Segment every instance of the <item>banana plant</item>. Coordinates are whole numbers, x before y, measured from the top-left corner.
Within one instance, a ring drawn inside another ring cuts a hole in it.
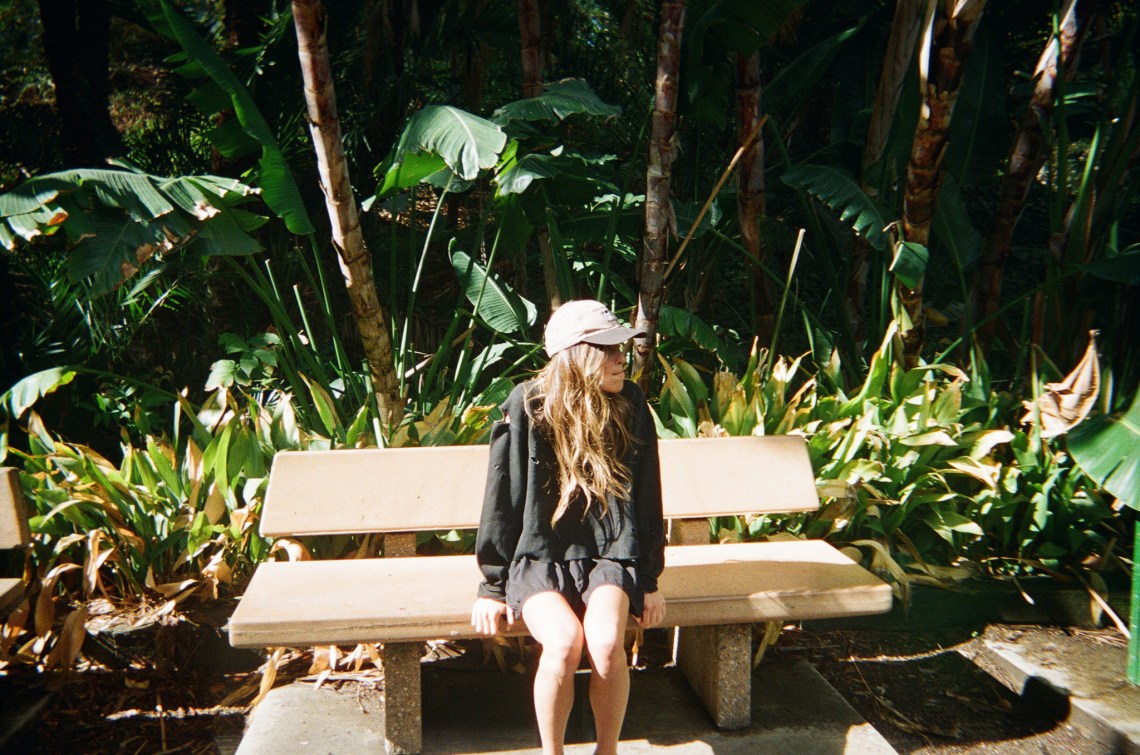
[[[7,249],[62,233],[68,246],[68,273],[73,281],[86,281],[95,295],[107,293],[162,257],[187,251],[204,257],[252,255],[263,247],[250,234],[266,222],[266,218],[243,208],[253,200],[258,190],[235,180],[211,175],[172,177],[153,176],[120,162],[123,169],[81,169],[35,176],[0,197],[0,245]]]
[[[605,103],[581,80],[567,80],[546,85],[540,95],[506,104],[489,120],[452,106],[428,105],[412,116],[389,156],[376,170],[380,186],[364,207],[396,207],[402,193],[424,184],[440,191],[433,217],[416,259],[411,261],[416,272],[400,332],[401,352],[408,353],[410,325],[422,271],[445,196],[467,191],[479,181],[489,180],[495,188],[490,217],[475,229],[476,241],[492,223],[496,226],[490,256],[485,265],[454,240],[449,254],[470,310],[458,309],[443,337],[439,353],[431,356],[423,374],[430,385],[440,380],[456,339],[460,358],[455,369],[471,376],[473,325],[482,323],[494,336],[534,354],[528,331],[537,320],[537,308],[492,269],[495,256],[523,248],[536,225],[548,227],[560,289],[568,293],[573,275],[552,208],[552,199],[584,205],[599,195],[601,189],[615,195],[618,187],[601,183],[589,173],[607,159],[583,154],[561,142],[563,125],[574,118],[604,122],[618,113],[616,108]],[[460,393],[471,395],[471,386],[447,391],[454,401]],[[427,396],[440,395],[439,389],[427,388]],[[563,197],[568,188],[573,200]],[[429,410],[435,398],[425,404]]]

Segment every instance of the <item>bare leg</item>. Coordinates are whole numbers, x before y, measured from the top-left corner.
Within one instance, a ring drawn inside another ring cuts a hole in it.
[[[624,637],[629,608],[629,598],[620,587],[607,584],[599,587],[591,594],[583,622],[587,650],[593,671],[589,690],[596,730],[598,755],[615,755],[627,705],[630,684],[628,664],[624,648]]]
[[[543,592],[534,595],[525,602],[522,609],[523,617],[530,632],[543,648],[541,654],[534,684],[534,703],[544,755],[562,755],[566,730],[574,698],[574,675],[580,662],[583,645],[583,628],[577,617],[562,596],[555,592]]]

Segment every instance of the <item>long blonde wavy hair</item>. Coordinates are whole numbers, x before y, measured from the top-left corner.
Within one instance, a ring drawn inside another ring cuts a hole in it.
[[[606,349],[581,342],[558,353],[539,373],[528,401],[535,425],[545,433],[552,444],[557,461],[560,492],[558,504],[552,518],[553,525],[563,516],[576,496],[583,496],[585,504],[583,517],[594,504],[600,506],[603,513],[607,510],[607,496],[626,497],[632,489],[632,473],[623,460],[634,441],[628,425],[632,407],[621,394],[604,392],[601,387]]]

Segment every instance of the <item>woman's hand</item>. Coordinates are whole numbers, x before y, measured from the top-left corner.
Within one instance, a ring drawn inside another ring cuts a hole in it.
[[[664,598],[660,591],[644,594],[644,601],[643,612],[641,616],[635,618],[643,628],[651,628],[659,625],[664,621],[665,615],[666,603]]]
[[[488,598],[478,598],[473,605],[471,623],[477,633],[485,635],[494,635],[498,633],[500,619],[505,617],[508,627],[512,626],[515,619],[513,611],[506,603]]]

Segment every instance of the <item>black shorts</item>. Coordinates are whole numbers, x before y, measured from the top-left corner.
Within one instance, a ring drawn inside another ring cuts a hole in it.
[[[553,591],[563,596],[571,608],[579,617],[583,616],[591,594],[601,585],[610,584],[620,587],[629,598],[630,613],[637,617],[643,615],[644,593],[640,585],[634,562],[599,558],[591,558],[552,562],[537,561],[523,557],[510,564],[506,593],[507,605],[519,616],[526,600],[537,593]]]

